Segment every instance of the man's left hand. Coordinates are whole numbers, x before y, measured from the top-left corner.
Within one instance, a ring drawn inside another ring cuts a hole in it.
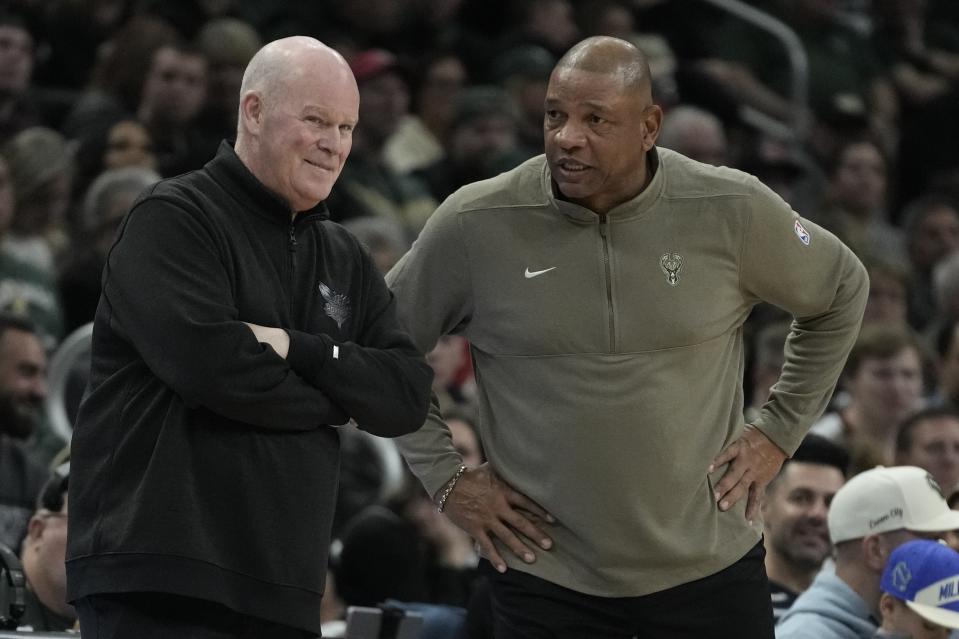
[[[724,464],[730,464],[714,490],[714,497],[719,504],[720,510],[726,511],[741,500],[744,496],[748,496],[745,514],[747,520],[753,522],[758,515],[763,495],[766,487],[779,471],[787,455],[760,430],[747,424],[742,435],[734,441],[712,461],[709,472]]]

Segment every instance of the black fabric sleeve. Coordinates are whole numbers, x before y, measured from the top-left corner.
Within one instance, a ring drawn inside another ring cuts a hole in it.
[[[202,406],[235,421],[278,430],[309,430],[325,424],[344,424],[349,417],[326,394],[293,372],[288,364],[263,347],[239,318],[220,242],[212,229],[201,220],[198,213],[175,201],[149,197],[135,206],[125,221],[109,257],[104,276],[104,297],[109,306],[111,328],[122,338],[128,341],[155,375],[193,407]]]
[[[432,371],[398,322],[394,298],[382,277],[376,273],[368,257],[363,254],[364,286],[363,312],[356,342],[337,342],[327,335],[314,335],[289,329],[290,345],[287,359],[291,367],[308,381],[324,391],[356,421],[360,428],[378,436],[393,437],[415,431],[424,423],[430,403]]]

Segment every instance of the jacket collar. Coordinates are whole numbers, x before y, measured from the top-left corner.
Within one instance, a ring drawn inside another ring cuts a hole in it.
[[[629,200],[618,205],[610,210],[607,215],[610,222],[624,221],[639,217],[652,207],[662,194],[665,184],[665,176],[656,147],[653,147],[647,154],[647,162],[648,170],[652,172],[652,176],[646,187],[638,194]],[[599,216],[590,209],[557,197],[558,188],[552,180],[548,164],[544,159],[543,164],[542,185],[546,195],[554,207],[562,214],[577,221],[594,223],[599,221]]]
[[[231,143],[225,140],[220,143],[216,156],[204,166],[215,180],[226,185],[242,199],[252,202],[254,211],[261,217],[285,225],[289,224],[292,209],[285,200],[268,188],[254,176],[238,156]],[[329,214],[325,201],[310,209],[298,212],[294,222],[298,223],[308,220],[329,219]]]

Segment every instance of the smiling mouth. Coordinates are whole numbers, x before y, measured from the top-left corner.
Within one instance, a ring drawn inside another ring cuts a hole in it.
[[[322,165],[314,162],[308,159],[305,159],[306,163],[310,164],[310,165],[322,170],[328,171],[332,171],[333,169],[327,166]]]
[[[583,172],[589,169],[590,167],[584,164],[568,159],[565,159],[558,161],[557,166],[565,172],[574,174]]]

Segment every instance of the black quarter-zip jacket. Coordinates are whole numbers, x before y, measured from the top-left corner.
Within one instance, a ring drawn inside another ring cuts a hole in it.
[[[161,182],[138,200],[122,224],[103,275],[103,292],[95,320],[90,386],[78,416],[73,436],[67,569],[70,600],[91,594],[144,591],[167,592],[215,601],[240,612],[319,633],[319,602],[323,591],[339,463],[338,426],[351,418],[372,434],[391,437],[411,432],[423,424],[429,405],[431,371],[396,320],[394,298],[353,235],[328,220],[324,206],[292,216],[288,206],[256,180],[226,143],[203,169]],[[244,322],[283,328],[291,335],[287,360],[257,341]]]

